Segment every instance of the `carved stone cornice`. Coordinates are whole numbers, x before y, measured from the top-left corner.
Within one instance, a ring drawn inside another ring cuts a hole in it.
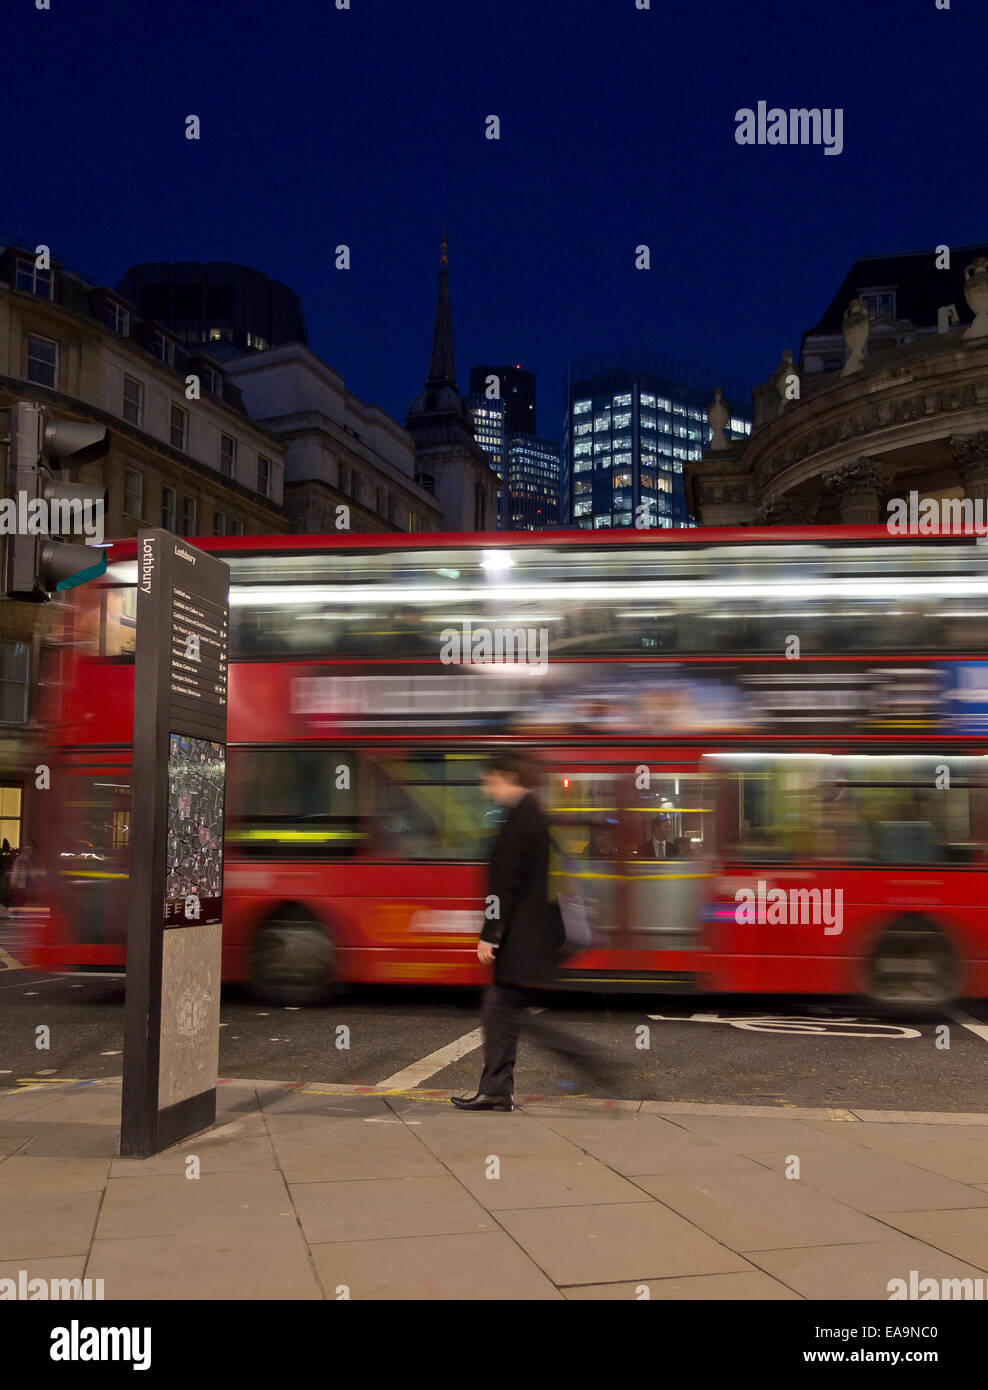
[[[981,463],[988,464],[988,431],[981,431],[968,435],[950,437],[950,445],[955,460],[960,468],[973,463]]]
[[[818,509],[814,500],[808,498],[783,494],[763,503],[756,511],[756,524],[769,526],[802,525],[812,522]]]
[[[835,490],[842,494],[873,492],[877,495],[883,493],[887,486],[887,476],[884,470],[876,460],[864,455],[859,459],[851,461],[831,470],[824,475],[822,481],[827,488]]]
[[[962,346],[954,339],[929,338],[897,349],[880,360],[866,360],[860,372],[840,380],[835,373],[806,376],[800,401],[781,413],[768,396],[775,393],[772,381],[754,390],[755,428],[747,440],[746,458],[765,489],[790,469],[794,475],[791,485],[839,463],[854,451],[853,442],[869,435],[885,435],[880,452],[898,446],[907,438],[918,443],[981,427],[988,404],[988,339]]]

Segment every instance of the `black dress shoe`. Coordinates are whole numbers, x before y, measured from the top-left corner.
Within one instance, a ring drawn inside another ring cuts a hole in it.
[[[478,1093],[474,1096],[469,1098],[451,1097],[451,1103],[460,1109],[477,1111],[484,1110],[512,1111],[514,1108],[512,1095],[502,1096]]]

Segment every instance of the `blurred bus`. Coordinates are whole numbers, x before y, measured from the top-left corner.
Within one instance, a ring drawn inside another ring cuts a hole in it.
[[[317,1001],[337,982],[407,982],[478,985],[488,977],[474,953],[484,911],[486,861],[499,814],[484,802],[477,779],[493,748],[524,746],[541,765],[554,842],[552,891],[593,930],[589,948],[566,962],[566,983],[605,991],[862,994],[887,1004],[932,1004],[988,994],[988,583],[983,546],[973,537],[892,537],[878,527],[425,535],[289,536],[192,541],[231,565],[231,634],[223,924],[223,975],[284,1004]],[[39,970],[122,970],[125,954],[131,778],[137,542],[115,546],[104,579],[75,591],[56,671],[50,672],[53,802],[43,850],[51,909],[28,959]]]

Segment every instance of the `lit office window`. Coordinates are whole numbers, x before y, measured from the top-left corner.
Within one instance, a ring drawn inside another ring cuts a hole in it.
[[[18,784],[6,783],[0,786],[0,838],[5,839],[13,850],[21,848],[21,819],[22,789]],[[0,720],[4,719],[0,710]],[[0,697],[0,706],[2,706],[2,697]]]

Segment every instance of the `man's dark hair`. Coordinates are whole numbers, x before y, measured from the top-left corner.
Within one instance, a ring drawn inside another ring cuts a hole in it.
[[[495,754],[489,759],[486,769],[487,773],[497,773],[515,778],[525,790],[533,790],[539,783],[539,769],[531,758],[521,753],[508,751]]]

